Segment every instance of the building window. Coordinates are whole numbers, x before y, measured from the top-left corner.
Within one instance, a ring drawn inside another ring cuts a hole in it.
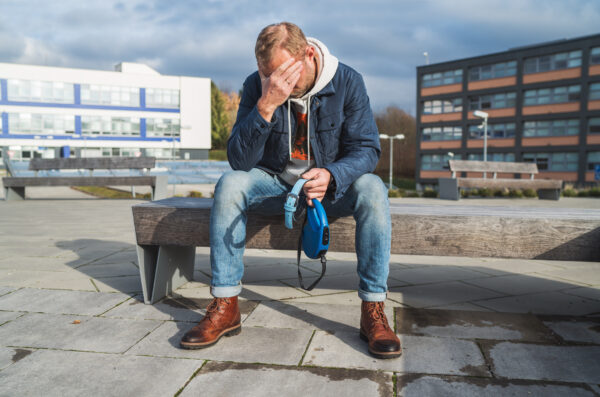
[[[9,101],[28,102],[57,103],[74,103],[74,86],[70,83],[59,82],[37,81],[10,79],[7,82],[7,98]]]
[[[175,149],[175,151],[171,148],[149,148],[145,149],[145,155],[150,157],[154,157],[162,159],[170,159],[179,157],[179,149]]]
[[[516,129],[514,123],[501,124],[489,124],[487,128],[487,132],[488,138],[514,138]],[[477,125],[470,125],[469,128],[469,139],[483,139],[484,135],[484,129]]]
[[[587,155],[587,169],[590,171],[594,171],[596,166],[600,164],[600,151],[596,151],[598,152],[589,152]]]
[[[524,73],[526,74],[551,71],[577,67],[581,66],[582,50],[574,51],[555,54],[526,59],[524,63]]]
[[[514,153],[487,153],[487,161],[502,162],[515,162],[515,157]],[[483,161],[483,153],[473,153],[468,155],[468,160],[479,161]]]
[[[441,170],[448,169],[448,160],[453,159],[459,160],[461,156],[457,154],[451,157],[447,154],[432,154],[428,155],[421,155],[421,170]]]
[[[9,130],[11,134],[73,134],[75,123],[75,117],[71,115],[43,114],[21,113],[9,113],[8,118]]]
[[[591,49],[590,56],[590,64],[594,65],[595,64],[600,64],[600,47],[596,47],[596,48]]]
[[[578,135],[579,131],[579,126],[580,124],[578,119],[573,119],[569,120],[562,120],[540,121],[530,121],[524,122],[523,137],[536,137],[559,136]]]
[[[146,107],[167,108],[179,108],[180,101],[179,98],[179,90],[173,89],[168,89],[146,88]]]
[[[534,162],[538,165],[538,170],[542,171],[546,170],[553,171],[577,171],[578,165],[578,153],[523,153],[523,162]]]
[[[422,87],[429,87],[462,83],[462,69],[457,69],[457,70],[428,74],[423,75],[422,80]]]
[[[81,133],[84,135],[103,135],[126,136],[140,136],[140,118],[100,116],[81,116]]]
[[[425,101],[423,104],[423,114],[434,114],[447,113],[462,112],[462,98],[456,98],[454,99],[441,100]]]
[[[505,62],[489,65],[474,67],[469,69],[469,81],[474,81],[485,80],[504,77],[512,76],[516,75],[516,69],[517,61],[511,61],[509,62]]]
[[[116,86],[81,84],[81,104],[119,106],[136,107],[140,107],[140,101],[139,88]]]
[[[155,119],[148,118],[146,121],[146,137],[178,137],[180,134],[180,121],[177,119]]]
[[[590,84],[589,95],[589,100],[600,100],[600,83],[592,83],[594,84]]]
[[[588,128],[588,133],[591,134],[600,134],[600,117],[596,117],[598,118],[591,118],[589,119]]]
[[[572,86],[566,86],[550,88],[546,88],[530,90],[526,90],[524,93],[524,105],[527,106],[560,103],[578,101],[580,98],[580,85],[574,85]]]
[[[440,127],[422,128],[422,141],[435,141],[456,140],[460,140],[462,137],[462,128],[457,126],[443,126],[445,127]]]
[[[515,107],[516,93],[512,92],[507,93],[502,93],[490,95],[485,95],[470,97],[469,102],[469,110],[487,109],[506,108]]]

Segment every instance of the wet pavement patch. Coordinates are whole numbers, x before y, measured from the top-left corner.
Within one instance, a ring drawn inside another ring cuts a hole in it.
[[[15,349],[15,353],[12,358],[12,362],[14,363],[24,358],[33,352],[31,350],[23,349]]]
[[[320,389],[319,395],[324,395],[325,389],[337,390],[340,395],[370,395],[389,396],[393,395],[393,390],[392,374],[379,371],[337,368],[309,367],[294,367],[259,364],[247,364],[227,362],[216,362],[212,361],[204,365],[193,380],[204,384],[204,389],[211,386],[201,380],[215,380],[219,378],[234,389],[237,382],[244,382],[247,389],[247,395],[275,395],[269,388],[279,389],[279,395],[286,395],[285,390],[281,389],[283,385],[266,384],[262,385],[258,382],[247,383],[248,374],[253,373],[254,380],[279,378],[289,380],[283,383],[288,387],[295,387],[296,393],[302,388],[306,388],[306,395],[314,395],[312,388]],[[221,392],[226,384],[220,384]],[[362,394],[369,390],[370,394]]]
[[[463,339],[485,339],[545,343],[556,343],[560,341],[553,332],[538,318],[531,314],[496,313],[490,312],[451,310],[400,308],[395,308],[397,333],[403,334],[425,336],[449,337]]]
[[[429,375],[409,375],[397,376],[397,396],[454,396],[458,397],[487,395],[492,396],[524,396],[529,395],[551,397],[549,396],[591,397],[596,395],[589,385],[581,383],[573,383],[544,381],[510,380],[470,377],[443,376]]]

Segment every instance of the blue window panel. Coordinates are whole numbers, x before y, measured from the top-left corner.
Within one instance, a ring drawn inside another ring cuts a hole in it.
[[[80,115],[76,115],[75,118],[75,129],[74,133],[78,135],[81,135],[82,125],[81,121],[81,117]]]
[[[50,103],[26,102],[20,102],[10,101],[12,102],[3,101],[3,104],[8,105],[22,106],[41,107],[67,108],[88,109],[115,110],[128,110],[137,111],[142,110],[158,112],[173,113],[180,113],[180,109],[166,108],[148,108],[134,107],[118,106],[96,105],[78,105],[72,104]]]
[[[74,104],[77,105],[81,105],[81,85],[79,84],[74,84]]]
[[[139,98],[140,100],[140,107],[142,108],[146,108],[146,89],[144,88],[140,88]]]
[[[8,113],[4,112],[2,114],[2,134],[4,135],[8,135],[9,131],[8,120]]]
[[[146,118],[140,118],[140,135],[141,139],[146,139]]]
[[[7,102],[7,80],[5,79],[0,79],[0,102]]]

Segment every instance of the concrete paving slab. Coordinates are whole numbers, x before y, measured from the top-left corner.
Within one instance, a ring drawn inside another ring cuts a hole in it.
[[[460,303],[503,296],[496,292],[455,281],[442,283],[392,288],[388,293],[388,298],[412,307],[430,307],[455,303]]]
[[[100,292],[119,292],[129,294],[142,293],[142,286],[139,275],[132,276],[108,277],[98,277],[93,280],[95,285]]]
[[[561,291],[566,294],[573,295],[589,299],[594,300],[600,301],[600,287],[593,288],[591,287],[580,287]]]
[[[45,257],[33,257],[23,256],[22,254],[0,259],[0,269],[28,270],[29,271],[52,271],[63,272],[73,269],[69,266],[67,266],[61,258]]]
[[[36,312],[59,314],[97,315],[104,312],[129,298],[129,296],[124,294],[77,291],[57,290],[49,290],[28,288],[24,288],[10,294],[0,297],[0,310]]]
[[[286,279],[297,277],[297,267],[291,264],[273,264],[269,265],[246,267],[244,273],[242,280],[243,283],[252,283],[260,281],[264,281]],[[307,271],[307,275],[316,273],[311,271]]]
[[[390,270],[390,276],[405,283],[414,285],[436,283],[445,281],[464,280],[475,279],[488,276],[486,274],[457,266],[436,266],[430,266],[400,269],[395,268]]]
[[[556,269],[540,271],[541,274],[546,274],[564,279],[564,280],[573,281],[586,284],[592,286],[600,286],[600,263],[591,263],[581,266],[572,266],[566,269]]]
[[[6,286],[0,286],[0,296],[2,296],[12,292],[16,290],[17,288],[10,287]]]
[[[333,334],[322,331],[316,331],[304,359],[303,365],[367,369],[411,373],[446,374],[454,375],[491,376],[487,370],[484,359],[478,347],[474,342],[462,340],[404,335],[399,335],[402,344],[403,352],[399,358],[386,360],[377,359],[369,355],[367,343],[361,340],[358,332],[337,332]]]
[[[560,342],[537,316],[526,314],[498,313],[488,312],[460,311],[420,309],[395,308],[396,328],[397,332],[403,334],[443,337],[450,337],[460,339],[477,339],[510,340],[546,343],[555,343]]]
[[[244,322],[244,325],[251,326],[275,328],[289,328],[314,330],[315,329],[330,332],[343,331],[350,332],[354,332],[359,329],[361,312],[360,306],[333,305],[287,302],[265,302],[257,306],[257,307]],[[391,326],[393,326],[393,307],[386,306],[385,311]]]
[[[474,300],[475,304],[500,312],[549,314],[564,315],[585,315],[593,313],[600,312],[600,302],[589,300],[579,297],[558,292],[546,292],[537,294],[514,296],[484,300]]]
[[[345,396],[393,396],[393,388],[391,374],[372,371],[362,371],[345,369],[313,368],[302,367],[298,368],[244,364],[208,362],[183,391],[180,396],[221,395],[226,389],[229,396],[264,397],[274,397],[287,396],[291,397],[344,395]]]
[[[97,291],[88,277],[72,270],[61,272],[35,271],[4,269],[0,269],[0,285],[16,287],[46,288],[65,289],[88,291]]]
[[[75,269],[87,277],[94,278],[128,276],[139,276],[139,269],[130,262],[123,262],[116,264],[103,264],[97,263],[81,266]]]
[[[199,308],[191,308],[181,303],[176,299],[168,298],[162,300],[152,305],[145,305],[141,296],[137,296],[132,298],[103,314],[103,317],[136,319],[139,320],[171,320],[180,321],[197,322],[201,320],[204,314],[204,310]]]
[[[33,352],[31,349],[10,348],[0,347],[0,371],[18,361],[22,359]],[[0,388],[0,393],[2,393],[2,388]]]
[[[159,321],[118,319],[83,316],[29,313],[0,327],[0,343],[5,346],[45,348],[114,353],[123,353],[155,328],[161,324]]]
[[[135,247],[130,248],[132,249],[127,249],[120,251],[93,262],[93,264],[115,264],[130,263],[137,260],[137,253]]]
[[[8,311],[0,311],[0,326],[19,317],[23,315],[25,313],[20,312]]]
[[[246,299],[259,301],[268,300],[277,300],[310,296],[308,293],[296,288],[291,287],[277,280],[265,281],[253,283],[247,283],[243,285],[243,289],[241,296]]]
[[[357,273],[357,263],[355,253],[353,260],[333,260],[329,257],[332,255],[336,255],[335,253],[329,254],[328,252],[327,257],[327,271],[326,275],[330,276],[335,275],[347,275],[345,274],[356,275]],[[301,266],[306,269],[308,269],[320,274],[321,270],[321,264],[319,260],[304,259],[301,263]],[[292,262],[295,266],[296,262],[296,258],[294,257]]]
[[[539,292],[556,291],[574,287],[573,285],[566,281],[549,280],[538,274],[530,273],[528,274],[520,274],[483,278],[466,280],[465,282],[472,285],[493,290],[506,295],[513,295],[530,294]]]
[[[194,271],[193,276],[193,280],[196,282],[204,284],[204,286],[209,286],[211,281],[210,273],[206,274],[201,271]]]
[[[546,380],[600,384],[600,346],[552,346],[506,342],[501,342],[494,345],[481,345],[492,363],[492,370],[497,377],[512,379],[523,379]]]
[[[474,304],[468,303],[464,302],[466,303],[461,303],[446,305],[437,306],[431,307],[431,309],[452,310],[458,310],[477,311],[492,312],[492,310],[487,308],[484,308],[480,306]]]
[[[566,341],[573,342],[588,343],[600,345],[600,321],[572,321],[547,321],[543,323]]]
[[[37,351],[0,372],[0,383],[8,395],[80,396],[84,395],[97,396],[159,396],[174,395],[201,365],[201,361],[164,358],[128,356],[81,352],[44,350]]]
[[[221,361],[230,361],[246,363],[259,363],[289,365],[296,365],[300,361],[313,331],[293,329],[275,329],[252,327],[242,327],[242,332],[238,335],[231,337],[224,337],[215,345],[208,348],[196,350],[186,350],[179,347],[180,339],[194,324],[178,322],[166,322],[125,354],[203,359]]]
[[[586,385],[571,384],[539,383],[516,381],[504,381],[492,379],[469,378],[463,377],[419,376],[404,375],[399,377],[397,383],[397,396],[433,396],[456,397],[477,397],[481,396],[518,397],[534,396],[557,397],[569,396],[586,397],[596,396]]]

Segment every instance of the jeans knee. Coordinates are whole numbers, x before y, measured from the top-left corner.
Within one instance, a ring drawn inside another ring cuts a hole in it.
[[[387,189],[380,178],[373,174],[364,174],[356,180],[353,186],[359,200],[367,203],[371,203],[374,205],[378,203],[388,203],[388,194]]]
[[[243,193],[247,190],[248,173],[244,171],[237,171],[236,170],[227,172],[221,176],[215,188],[214,200],[235,202],[243,197]]]

